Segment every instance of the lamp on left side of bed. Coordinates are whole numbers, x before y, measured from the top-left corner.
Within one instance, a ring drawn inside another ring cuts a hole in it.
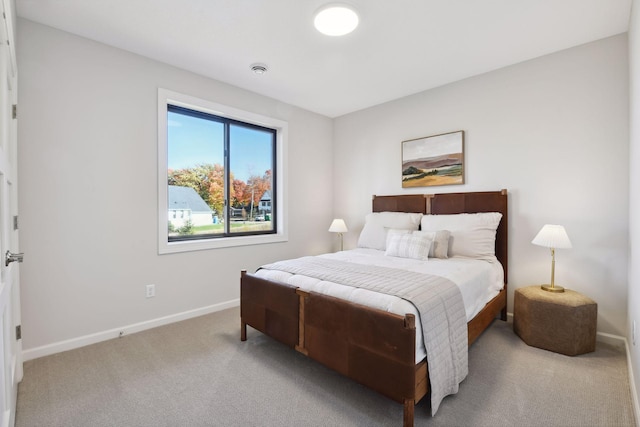
[[[343,233],[347,232],[348,230],[346,225],[343,219],[334,219],[332,222],[328,231],[331,232],[338,233],[340,237],[340,249],[342,252],[343,248]]]

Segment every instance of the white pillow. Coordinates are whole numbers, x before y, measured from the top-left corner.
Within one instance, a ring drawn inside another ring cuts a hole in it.
[[[395,233],[391,233],[388,238],[385,255],[390,256],[415,259],[427,261],[430,247],[431,247],[432,241],[427,235],[418,233],[409,233],[405,234]]]
[[[359,237],[357,246],[361,248],[369,248],[381,250],[385,250],[387,233],[387,229],[395,229],[418,230],[423,214],[419,213],[387,212],[369,213],[365,219],[365,225]]]
[[[487,213],[459,214],[447,215],[426,215],[422,217],[421,224],[422,230],[426,231],[449,230],[451,234],[448,251],[448,256],[456,256],[483,259],[495,259],[495,239],[496,231],[501,219],[502,214],[497,212],[489,212]]]
[[[447,230],[439,230],[437,231],[418,231],[414,233],[424,234],[430,238],[432,242],[431,248],[429,252],[429,257],[432,258],[448,259],[448,253],[449,241],[451,233]]]

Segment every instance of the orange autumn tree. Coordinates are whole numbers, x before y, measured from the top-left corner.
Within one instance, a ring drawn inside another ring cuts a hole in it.
[[[247,185],[244,181],[237,179],[232,180],[232,185],[234,196],[232,199],[232,207],[239,207],[243,205],[248,198],[250,198],[250,190],[247,197]]]
[[[272,170],[267,170],[263,176],[252,175],[247,182],[247,187],[244,192],[248,193],[245,197],[249,205],[253,201],[253,206],[257,206],[266,191],[270,191],[272,187]],[[253,193],[253,200],[250,199]]]
[[[224,167],[219,164],[215,164],[209,174],[208,180],[209,184],[209,191],[208,204],[217,214],[222,214],[224,207],[225,194],[224,193]],[[233,201],[235,197],[235,190],[233,184],[230,189],[230,197]],[[232,173],[229,173],[231,182],[235,181]]]

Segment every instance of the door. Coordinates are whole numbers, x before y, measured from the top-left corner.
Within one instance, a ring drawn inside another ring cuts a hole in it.
[[[0,31],[0,255],[0,413],[1,427],[13,426],[15,422],[16,405],[18,384],[22,378],[22,346],[20,338],[20,311],[19,256],[18,226],[17,171],[17,123],[15,106],[17,102],[17,74],[15,50],[15,3],[11,0],[2,0],[3,19]]]

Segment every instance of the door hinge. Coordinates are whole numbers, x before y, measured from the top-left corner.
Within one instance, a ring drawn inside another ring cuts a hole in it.
[[[13,231],[18,230],[18,217],[16,214],[13,218]]]
[[[15,119],[17,118],[17,106],[18,105],[14,104],[12,106],[12,118]]]
[[[20,340],[21,338],[21,325],[17,325],[16,328],[16,340]]]

